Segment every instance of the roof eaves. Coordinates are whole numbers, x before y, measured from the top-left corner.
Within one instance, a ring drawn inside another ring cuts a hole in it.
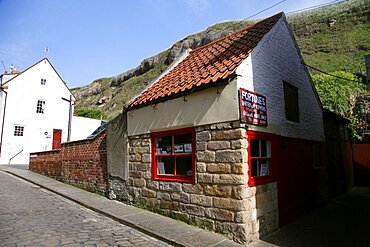
[[[193,93],[201,91],[208,88],[217,87],[229,84],[232,79],[234,78],[233,74],[227,77],[227,78],[222,80],[218,80],[217,83],[207,84],[203,84],[199,86],[195,87],[193,87],[189,90],[182,91],[176,94],[172,94],[166,97],[160,97],[155,99],[151,99],[143,103],[139,102],[134,102],[133,105],[129,106],[124,109],[129,110],[133,110],[141,108],[146,106],[153,105],[177,98],[183,97]]]

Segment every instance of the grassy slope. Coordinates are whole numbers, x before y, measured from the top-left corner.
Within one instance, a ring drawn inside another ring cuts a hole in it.
[[[369,20],[370,10],[370,0],[351,0],[339,4],[316,10],[288,16],[288,20],[291,25],[302,53],[307,64],[319,68],[324,71],[330,72],[342,70],[356,74],[365,72],[364,54],[365,55],[370,53],[370,24]],[[329,27],[327,22],[330,18],[336,20],[335,26]],[[317,73],[315,70],[311,73]]]

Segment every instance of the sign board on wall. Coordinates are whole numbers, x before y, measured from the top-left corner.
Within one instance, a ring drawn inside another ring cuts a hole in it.
[[[241,121],[245,123],[262,126],[267,126],[267,114],[266,101],[266,97],[258,94],[254,92],[249,91],[245,89],[241,88],[239,91],[240,105],[240,111]]]

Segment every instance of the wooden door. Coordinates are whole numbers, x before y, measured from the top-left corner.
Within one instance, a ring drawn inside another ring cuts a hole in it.
[[[53,135],[52,148],[53,150],[58,149],[62,148],[61,147],[62,134],[62,130],[60,129],[53,129]]]
[[[311,145],[303,141],[285,138],[281,141],[280,146],[278,170],[278,190],[279,212],[279,221],[281,227],[297,219],[307,210],[311,209],[314,203],[313,184],[313,163]]]

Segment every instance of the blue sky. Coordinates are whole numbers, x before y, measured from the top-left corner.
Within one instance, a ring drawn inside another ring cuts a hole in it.
[[[332,0],[267,0],[130,0],[0,0],[0,61],[4,61],[7,71],[12,63],[19,70],[23,70],[45,57],[45,47],[49,47],[48,57],[58,72],[71,88],[89,84],[95,79],[116,75],[135,67],[145,58],[156,54],[189,35],[200,31],[215,23],[227,20],[237,20],[244,19],[256,13],[277,3],[283,2],[253,18],[264,18],[281,11],[288,12],[324,3],[332,2]]]

